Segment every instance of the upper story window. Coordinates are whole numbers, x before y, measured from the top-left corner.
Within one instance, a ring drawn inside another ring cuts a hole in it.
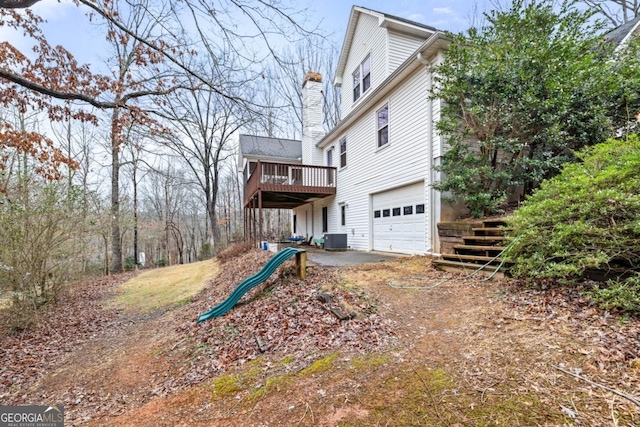
[[[377,143],[379,148],[384,146],[389,143],[388,124],[388,105],[386,105],[376,112],[377,130]]]
[[[370,68],[371,70],[370,61],[370,56],[368,56],[361,62],[353,73],[353,98],[354,102],[360,98],[361,94],[364,94],[370,87]]]
[[[340,167],[342,168],[346,166],[347,164],[347,146],[346,137],[344,137],[339,141],[340,151]]]

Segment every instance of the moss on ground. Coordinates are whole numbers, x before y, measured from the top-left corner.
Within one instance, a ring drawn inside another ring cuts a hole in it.
[[[357,399],[369,412],[368,419],[346,420],[337,425],[344,427],[373,424],[397,426],[452,425],[475,427],[493,426],[559,424],[572,421],[554,408],[550,408],[539,400],[535,394],[514,392],[509,382],[482,390],[470,389],[468,384],[462,383],[447,371],[441,368],[413,367],[403,371],[390,373],[374,387],[369,385],[358,394]]]

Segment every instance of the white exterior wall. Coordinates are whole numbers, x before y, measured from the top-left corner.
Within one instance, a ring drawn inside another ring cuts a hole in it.
[[[362,12],[359,16],[356,29],[353,38],[342,78],[341,101],[342,117],[346,117],[349,113],[354,105],[353,96],[353,79],[352,74],[367,56],[370,55],[371,61],[371,86],[365,93],[361,95],[356,104],[363,100],[370,92],[386,78],[388,74],[387,47],[387,30],[379,26],[378,18]]]
[[[306,82],[303,91],[302,107],[303,125],[301,142],[302,150],[302,163],[310,165],[322,165],[322,155],[321,150],[317,149],[315,145],[325,134],[322,124],[322,107],[323,103],[322,92],[322,83],[311,81]]]
[[[415,52],[425,40],[425,39],[412,36],[389,30],[388,35],[388,73],[391,73],[404,62],[407,58],[415,53]]]
[[[338,136],[327,148],[334,146],[334,164],[339,165],[338,154],[340,138],[345,134],[347,139],[347,166],[338,170],[336,196],[315,203],[314,230],[316,235],[321,235],[321,205],[329,204],[329,233],[347,232],[350,249],[363,250],[372,250],[372,194],[418,182],[425,182],[425,204],[429,203],[427,183],[429,147],[429,127],[427,110],[429,105],[427,86],[428,73],[425,67],[420,67],[399,86],[387,100],[366,111],[345,133]],[[389,107],[389,144],[379,150],[377,147],[376,110],[387,103]],[[426,242],[424,247],[429,250],[431,236],[427,213],[425,217]],[[340,225],[340,203],[346,203],[346,227]],[[306,207],[301,207],[296,211],[303,211]],[[431,207],[425,206],[428,213]]]
[[[322,231],[322,207],[327,206],[328,210],[329,228],[328,233],[344,232],[334,227],[332,229],[332,224],[339,224],[339,216],[338,206],[335,202],[335,197],[330,197],[313,202],[292,210],[296,217],[297,229],[295,234],[306,238],[312,237],[322,237],[324,233]]]
[[[442,100],[438,99],[432,101],[432,121],[434,124],[434,130],[432,134],[432,148],[433,158],[437,159],[442,156],[445,149],[443,139],[438,133],[435,127],[435,123],[440,120],[440,113]],[[444,61],[444,56],[443,52],[439,52],[437,56],[434,61],[434,66],[438,65]]]

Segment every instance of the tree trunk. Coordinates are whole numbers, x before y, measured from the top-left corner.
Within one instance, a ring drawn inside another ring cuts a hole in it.
[[[120,168],[119,157],[119,133],[117,129],[117,124],[119,117],[119,113],[118,109],[114,109],[112,117],[111,148],[112,165],[111,184],[111,208],[112,262],[111,273],[118,273],[122,271],[122,244],[120,236],[120,226],[119,222],[120,217],[119,204],[119,172]]]
[[[138,210],[137,205],[138,201],[137,196],[137,165],[134,161],[133,174],[133,217],[134,221],[133,228],[134,226],[133,234],[134,242],[133,240],[134,263],[136,269],[139,264],[138,247]]]

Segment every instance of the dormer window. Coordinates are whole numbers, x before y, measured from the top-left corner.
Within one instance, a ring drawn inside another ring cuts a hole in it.
[[[354,102],[358,100],[362,94],[364,94],[370,87],[371,82],[370,79],[370,56],[367,56],[357,68],[353,73],[353,97]]]

